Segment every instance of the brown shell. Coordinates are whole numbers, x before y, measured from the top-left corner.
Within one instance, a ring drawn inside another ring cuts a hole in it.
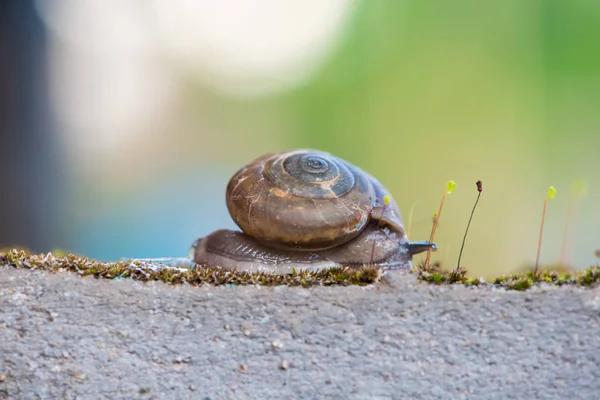
[[[378,181],[367,173],[345,161],[328,153],[315,150],[295,150],[288,152],[269,154],[259,158],[237,172],[231,179],[227,187],[226,198],[229,211],[233,219],[244,233],[264,243],[274,247],[313,250],[328,249],[347,242],[356,237],[370,222],[381,220],[381,224],[404,237],[404,231],[399,209],[391,198],[383,216],[383,197],[388,193]]]

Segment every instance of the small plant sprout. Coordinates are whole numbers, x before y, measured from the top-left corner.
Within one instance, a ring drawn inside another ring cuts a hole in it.
[[[457,186],[456,182],[452,180],[449,180],[445,189],[443,193],[439,209],[438,209],[437,213],[434,213],[434,221],[429,241],[429,243],[433,243],[434,238],[441,214],[446,196],[447,194],[451,194]],[[427,250],[427,254],[425,264],[426,269],[429,265],[431,254],[431,248]]]
[[[463,239],[459,255],[456,269],[458,270],[460,267],[460,263],[468,231],[476,208],[482,192],[482,181],[478,180],[476,183],[478,194],[469,219],[468,222]]]
[[[576,215],[577,207],[581,198],[585,195],[586,189],[586,183],[584,179],[575,179],[572,183],[570,197],[566,215],[559,260],[561,265],[568,265],[570,262],[570,248],[572,232],[574,231],[574,222]]]
[[[416,201],[413,201],[411,205],[410,211],[409,214],[407,229],[407,235],[409,239],[411,236],[411,229],[413,216],[415,207],[416,207]]]
[[[382,220],[385,213],[386,208],[388,205],[390,201],[390,197],[386,194],[383,199],[384,203],[381,214],[382,218],[380,218],[377,225],[377,229],[379,230],[381,223]],[[373,265],[373,261],[375,248],[376,242],[377,241],[373,240],[371,256],[369,265]]]
[[[556,190],[552,185],[548,190],[547,195],[544,200],[543,207],[541,223],[539,236],[538,243],[537,253],[535,267],[533,274],[535,277],[538,274],[539,262],[542,240],[545,217],[547,206],[547,201],[554,199],[556,194]]]

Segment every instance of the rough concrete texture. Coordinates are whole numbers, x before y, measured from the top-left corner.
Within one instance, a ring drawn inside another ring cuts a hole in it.
[[[119,399],[123,398],[156,399],[402,399],[600,399],[600,289],[540,287],[524,292],[457,286],[440,287],[418,282],[414,276],[386,275],[379,284],[363,287],[320,287],[308,289],[281,287],[212,287],[170,286],[163,283],[142,283],[126,279],[109,281],[62,273],[48,273],[0,267],[0,398],[22,399]]]

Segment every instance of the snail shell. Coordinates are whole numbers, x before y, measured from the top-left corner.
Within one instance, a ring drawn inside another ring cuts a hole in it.
[[[376,179],[359,168],[326,152],[304,149],[266,155],[257,159],[236,172],[229,182],[226,192],[227,207],[232,218],[242,231],[219,230],[194,242],[189,255],[197,264],[218,266],[222,268],[277,273],[290,273],[293,268],[315,270],[343,266],[360,266],[372,262],[377,266],[390,269],[410,269],[412,255],[436,247],[426,242],[410,243],[405,233],[399,209],[387,191]],[[388,204],[384,206],[384,195],[389,197]]]

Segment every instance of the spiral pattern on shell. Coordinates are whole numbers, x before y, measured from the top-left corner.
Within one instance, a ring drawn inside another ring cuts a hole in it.
[[[259,241],[274,247],[316,250],[331,248],[349,241],[356,237],[369,221],[374,206],[378,197],[377,182],[368,174],[343,160],[328,153],[314,150],[296,150],[288,152],[266,155],[256,160],[238,171],[229,182],[226,195],[229,212],[234,220],[244,233]]]

